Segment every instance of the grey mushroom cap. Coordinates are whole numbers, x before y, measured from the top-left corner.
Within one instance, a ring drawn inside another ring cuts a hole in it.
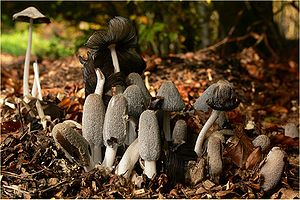
[[[208,99],[212,97],[212,95],[214,88],[218,85],[215,83],[211,85],[201,94],[203,95],[199,96],[193,106],[195,110],[200,110],[204,112],[207,112],[210,108],[208,104],[206,103]]]
[[[138,135],[139,147],[139,151],[141,158],[147,161],[154,161],[159,159],[161,149],[160,146],[160,138],[158,121],[156,117],[155,111],[151,110],[145,110],[141,115],[139,121],[139,126],[138,131],[139,131]]]
[[[239,105],[239,101],[235,92],[232,84],[225,80],[219,80],[216,84],[212,91],[211,95],[213,95],[211,97],[207,99],[206,103],[213,109],[215,110],[226,111],[232,110],[238,106]]]
[[[179,111],[183,110],[185,106],[183,101],[174,83],[170,81],[163,82],[157,93],[157,96],[165,98],[164,99],[162,106],[162,110],[167,111]]]
[[[284,132],[285,136],[287,136],[293,138],[299,137],[299,130],[296,125],[297,124],[291,123],[287,123],[284,127]]]
[[[148,90],[145,85],[144,81],[143,81],[141,76],[137,73],[133,72],[134,73],[130,73],[127,77],[127,84],[131,85],[134,84],[138,86],[141,90],[144,96],[145,96],[146,102],[149,102],[151,100],[151,96]]]
[[[42,23],[50,23],[50,19],[49,18],[45,16],[39,11],[34,7],[29,7],[25,9],[24,10],[13,15],[13,20],[26,22],[30,22],[30,19],[33,19],[33,23],[37,24]]]
[[[256,137],[252,142],[252,145],[253,143],[254,147],[256,147],[260,146],[263,153],[264,152],[270,147],[270,140],[268,136],[266,135],[260,135]]]
[[[88,166],[92,163],[90,163],[91,149],[87,140],[80,134],[68,125],[68,124],[64,123],[60,123],[56,125],[55,125],[53,129],[52,130],[52,134],[56,143],[58,143],[62,148],[64,152],[68,154],[67,156],[68,158],[73,160],[77,163],[82,166]]]
[[[101,95],[95,94],[90,94],[86,99],[83,107],[82,128],[82,132],[83,136],[90,144],[101,145],[103,144],[103,127],[105,112],[105,108]]]
[[[180,120],[176,121],[173,131],[172,135],[173,139],[173,143],[175,144],[179,144],[184,142],[186,141],[187,133],[187,122],[186,124],[185,120]]]
[[[145,99],[140,88],[136,85],[129,85],[125,90],[123,94],[125,97],[128,103],[128,114],[129,116],[133,116],[135,119],[139,119],[139,117],[141,114],[145,109]]]
[[[108,146],[113,147],[116,145],[118,146],[124,143],[126,136],[127,128],[128,114],[127,101],[123,94],[120,94],[113,96],[109,102],[105,116],[104,120],[103,133],[103,138],[105,146]]]

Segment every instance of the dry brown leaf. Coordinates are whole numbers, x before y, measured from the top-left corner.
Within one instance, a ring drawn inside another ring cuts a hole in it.
[[[256,148],[248,157],[246,161],[245,166],[246,169],[250,169],[257,165],[261,159],[262,157],[261,147],[260,146]]]
[[[299,148],[299,138],[293,138],[286,136],[283,134],[275,134],[277,135],[273,135],[270,137],[271,143],[271,144],[276,145],[280,144],[283,145],[290,147]]]

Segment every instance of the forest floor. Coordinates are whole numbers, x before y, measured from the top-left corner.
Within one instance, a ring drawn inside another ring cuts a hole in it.
[[[173,178],[168,176],[163,168],[158,167],[159,172],[151,181],[145,178],[142,187],[137,187],[131,182],[99,168],[86,172],[75,164],[68,161],[61,149],[56,146],[50,132],[54,125],[63,120],[73,120],[81,124],[82,111],[84,100],[84,86],[82,76],[82,66],[76,56],[53,60],[44,59],[39,61],[41,86],[44,100],[42,104],[46,115],[50,115],[52,120],[47,121],[47,126],[44,130],[35,109],[33,101],[25,106],[22,100],[22,81],[24,56],[17,57],[6,54],[1,54],[1,154],[1,173],[0,177],[1,185],[0,194],[2,199],[19,198],[158,198],[288,198],[299,197],[299,135],[294,138],[286,135],[285,125],[291,123],[296,126],[299,134],[299,68],[297,58],[286,58],[279,61],[262,59],[253,48],[245,48],[242,52],[222,58],[216,53],[209,51],[171,55],[166,58],[146,57],[149,74],[150,93],[154,95],[156,91],[164,81],[169,80],[174,82],[186,105],[185,110],[181,114],[173,113],[171,123],[174,127],[175,120],[181,118],[188,123],[188,139],[187,143],[192,144],[208,116],[209,113],[194,112],[192,105],[208,86],[221,79],[225,79],[233,83],[240,98],[240,105],[233,111],[226,113],[232,128],[239,137],[237,143],[233,144],[229,142],[225,143],[223,154],[224,158],[222,175],[218,184],[213,182],[209,179],[208,167],[205,163],[203,180],[197,181],[187,181],[179,183],[172,182]],[[271,140],[270,148],[278,146],[288,154],[283,174],[277,186],[267,193],[263,192],[261,187],[262,179],[258,176],[259,164],[266,156],[268,152],[259,153],[248,143],[261,134],[267,135]],[[33,72],[31,68],[30,75],[30,86],[33,82]],[[249,155],[253,157],[249,168]],[[137,174],[141,172],[138,165],[136,167]],[[121,160],[119,155],[116,160]]]

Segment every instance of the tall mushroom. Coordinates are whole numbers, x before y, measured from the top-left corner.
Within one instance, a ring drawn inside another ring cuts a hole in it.
[[[97,84],[96,89],[94,93],[87,96],[83,107],[82,128],[82,132],[83,136],[89,143],[91,147],[93,160],[95,164],[102,162],[102,152],[101,148],[103,144],[103,127],[105,112],[105,107],[102,99],[103,89],[105,78],[103,74],[99,68],[96,69],[97,79]]]
[[[213,109],[210,116],[204,125],[200,132],[196,141],[194,151],[198,154],[196,155],[200,156],[202,152],[202,147],[205,137],[206,133],[216,120],[222,111],[227,111],[231,110],[235,108],[239,105],[239,101],[235,92],[232,85],[228,81],[224,80],[219,80],[217,83],[213,84],[206,89],[202,95],[196,101],[193,107],[197,110],[203,110],[207,111],[209,107]]]
[[[138,137],[139,145],[139,152],[141,157],[145,162],[144,174],[149,178],[153,178],[153,177],[156,173],[156,162],[159,158],[161,149],[160,144],[160,137],[158,121],[156,117],[155,111],[151,110],[145,110],[141,115],[139,121],[139,127],[138,131],[139,131]]]
[[[31,50],[32,38],[32,34],[33,24],[46,23],[50,23],[50,19],[46,17],[41,13],[34,7],[29,7],[24,10],[13,15],[13,20],[25,22],[29,23],[28,43],[26,53],[24,66],[23,83],[23,96],[25,97],[30,95],[29,90],[29,86],[28,82],[29,76],[29,70],[30,60]]]
[[[165,136],[166,141],[171,141],[170,121],[170,112],[179,111],[183,110],[185,106],[183,101],[174,83],[170,81],[165,81],[167,82],[162,83],[157,93],[157,97],[161,97],[164,99],[162,104],[163,116],[163,129]]]
[[[52,135],[56,143],[57,144],[61,147],[65,154],[67,158],[71,161],[75,161],[79,166],[83,166],[85,170],[86,171],[90,171],[94,167],[91,160],[91,150],[89,144],[82,135],[81,135],[70,126],[66,123],[60,123],[56,125],[55,125],[53,129],[52,130]]]
[[[126,138],[127,129],[128,123],[127,124],[128,118],[128,112],[127,103],[126,99],[123,94],[119,94],[112,97],[108,105],[104,120],[103,133],[103,137],[104,143],[106,147],[105,156],[104,155],[103,165],[109,168],[112,168],[116,154],[118,146],[122,145],[124,142]]]

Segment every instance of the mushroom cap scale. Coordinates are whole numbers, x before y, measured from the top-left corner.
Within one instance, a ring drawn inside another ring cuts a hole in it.
[[[90,162],[91,150],[88,141],[81,135],[76,131],[65,123],[60,123],[56,125],[55,125],[52,131],[52,134],[56,143],[57,143],[61,146],[65,153],[69,154],[72,159],[80,165],[87,166],[89,166],[91,161]]]
[[[26,22],[30,22],[30,19],[33,19],[33,23],[35,24],[44,23],[50,23],[50,19],[49,18],[45,16],[39,11],[34,7],[29,7],[25,9],[24,10],[13,15],[13,20]]]
[[[160,138],[158,120],[157,120],[155,112],[151,110],[145,110],[141,115],[139,121],[139,126],[138,130],[139,132],[138,134],[139,148],[140,157],[146,161],[154,161],[159,159],[161,149],[160,144]]]
[[[137,73],[134,72],[130,73],[127,77],[127,84],[131,85],[133,84],[138,86],[141,90],[146,100],[146,102],[149,102],[151,100],[151,96],[148,90],[145,85],[144,80],[143,82],[142,77]]]
[[[128,114],[129,116],[133,116],[134,118],[138,119],[140,115],[145,109],[145,99],[143,94],[139,87],[136,85],[129,85],[125,90],[123,94],[125,97],[128,103]]]
[[[163,83],[162,84],[158,90],[157,95],[158,96],[163,97],[164,99],[162,106],[162,110],[167,111],[181,111],[185,106],[183,101],[175,85],[172,81],[167,81]]]
[[[101,95],[95,94],[90,94],[86,99],[83,107],[82,128],[82,132],[83,136],[90,144],[101,145],[103,144],[103,127],[105,112],[105,108]]]
[[[120,94],[113,96],[109,102],[105,116],[104,120],[103,133],[103,137],[105,146],[109,146],[112,147],[115,145],[121,145],[125,141],[127,130],[128,112],[127,105],[127,101],[123,94]]]

